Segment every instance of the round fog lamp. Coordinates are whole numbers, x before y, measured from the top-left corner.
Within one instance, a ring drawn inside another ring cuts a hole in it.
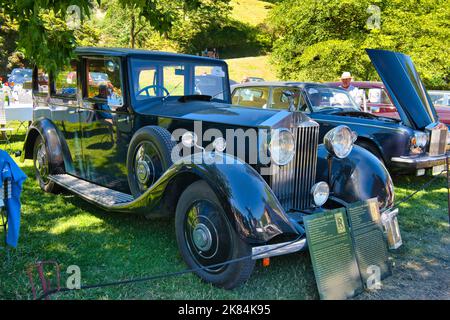
[[[315,184],[313,186],[311,190],[311,194],[313,198],[314,202],[317,207],[319,207],[326,203],[328,199],[329,195],[329,187],[327,183],[322,181]]]

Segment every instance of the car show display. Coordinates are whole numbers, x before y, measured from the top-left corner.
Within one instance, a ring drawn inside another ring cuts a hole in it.
[[[178,54],[126,49],[78,48],[76,60],[56,77],[45,73],[36,67],[33,74],[34,120],[28,130],[22,154],[22,159],[32,159],[39,184],[44,191],[55,192],[66,189],[109,212],[135,212],[149,217],[174,216],[176,238],[181,255],[186,263],[202,279],[224,288],[231,289],[243,283],[251,274],[256,260],[306,249],[307,238],[303,223],[304,218],[339,208],[344,212],[352,203],[376,198],[382,216],[387,216],[393,206],[394,194],[391,177],[382,163],[365,150],[354,144],[357,135],[345,126],[337,126],[324,137],[324,145],[319,140],[319,125],[304,113],[294,113],[282,110],[262,110],[230,105],[231,97],[226,63],[216,59]]]

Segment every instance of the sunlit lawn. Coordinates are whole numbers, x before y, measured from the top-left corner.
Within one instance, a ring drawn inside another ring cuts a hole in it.
[[[83,285],[88,285],[182,270],[186,267],[178,252],[175,239],[173,219],[159,220],[146,220],[138,216],[121,214],[109,214],[67,193],[58,195],[48,194],[41,191],[33,177],[32,164],[29,160],[20,165],[29,177],[25,184],[22,199],[22,224],[20,243],[17,249],[10,249],[9,260],[4,250],[0,248],[0,299],[32,299],[31,290],[25,270],[27,266],[38,260],[54,260],[61,264],[63,286],[67,277],[65,270],[70,265],[78,265],[81,269]],[[143,283],[59,294],[52,299],[281,299],[317,299],[318,295],[308,253],[301,253],[272,259],[270,267],[264,268],[258,264],[252,277],[243,287],[230,291],[219,289],[202,282],[194,275],[186,275]],[[400,224],[405,245],[399,252],[392,256],[400,263],[413,257],[420,259],[431,253],[448,261],[447,193],[444,178],[440,180],[428,190],[420,193],[412,201],[401,206]],[[403,177],[395,179],[397,198],[405,196],[429,178]],[[13,149],[21,150],[22,142],[14,142]],[[23,132],[15,138],[23,141]],[[4,234],[0,232],[1,240]]]

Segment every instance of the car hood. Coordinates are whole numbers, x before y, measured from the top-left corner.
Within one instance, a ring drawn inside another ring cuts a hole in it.
[[[271,110],[256,108],[241,107],[229,104],[205,101],[198,101],[180,102],[177,100],[169,100],[163,103],[158,103],[141,108],[138,113],[164,117],[189,120],[192,121],[201,121],[225,124],[248,127],[270,126],[270,123],[275,123],[271,120],[284,116],[285,118],[289,113],[277,110]]]
[[[415,129],[423,129],[428,125],[437,121],[437,115],[430,98],[418,73],[410,57],[404,54],[390,51],[382,50],[366,49],[367,52],[374,66],[381,78],[403,122]]]

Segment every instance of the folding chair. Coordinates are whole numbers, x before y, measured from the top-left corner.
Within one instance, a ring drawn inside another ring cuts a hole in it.
[[[4,101],[1,97],[0,104],[0,144],[6,144],[7,148],[9,149],[9,153],[12,153],[12,150],[10,138],[11,135],[14,130],[13,128],[7,128],[6,125],[7,124],[6,113],[4,105]]]

